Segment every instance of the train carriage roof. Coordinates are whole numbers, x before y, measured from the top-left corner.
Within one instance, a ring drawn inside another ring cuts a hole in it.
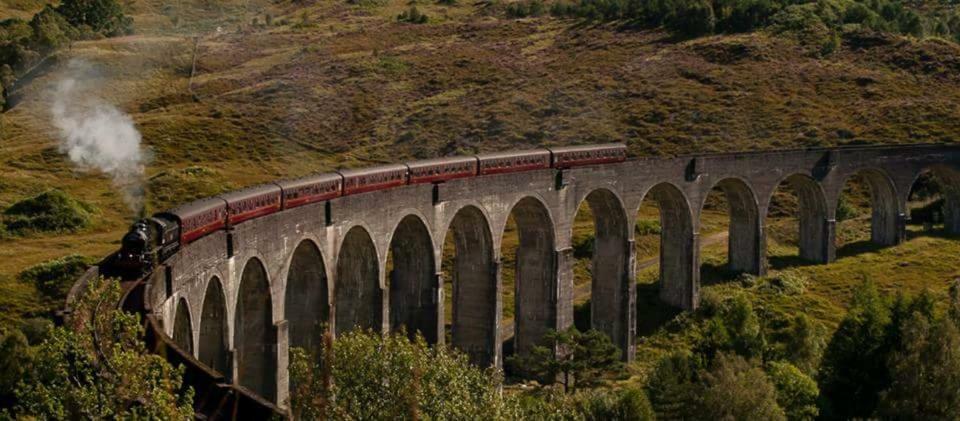
[[[548,147],[549,150],[556,154],[597,151],[604,150],[622,150],[626,151],[626,145],[622,143],[609,143],[607,144],[598,144],[569,146],[555,147]]]
[[[480,161],[484,161],[496,159],[541,156],[545,155],[549,157],[550,151],[546,149],[530,149],[532,150],[510,151],[479,154],[476,156]]]
[[[358,169],[350,169],[338,170],[338,172],[346,178],[386,173],[400,170],[407,171],[407,166],[403,164],[392,164]]]
[[[213,197],[196,200],[185,204],[172,209],[157,213],[157,215],[171,215],[182,221],[217,208],[222,208],[226,206],[226,201],[219,197]]]
[[[220,198],[224,199],[228,204],[243,200],[268,194],[275,194],[279,196],[281,190],[279,186],[275,184],[269,183],[226,193],[220,196]]]
[[[324,173],[320,174],[314,174],[294,179],[282,180],[275,183],[284,189],[294,189],[306,186],[334,181],[342,181],[342,176],[337,173]]]
[[[439,165],[461,164],[470,163],[477,163],[477,157],[471,156],[457,156],[455,157],[448,157],[425,160],[421,160],[407,163],[406,165],[412,170]]]

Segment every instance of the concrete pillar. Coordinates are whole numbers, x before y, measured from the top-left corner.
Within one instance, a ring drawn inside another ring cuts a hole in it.
[[[436,322],[436,330],[437,334],[436,343],[439,346],[444,346],[446,343],[445,308],[444,309],[445,301],[444,279],[442,272],[436,272],[434,275],[434,286],[432,297],[436,314],[435,318]]]
[[[277,383],[276,388],[277,395],[275,401],[280,408],[284,409],[288,408],[289,391],[290,387],[289,380],[289,323],[285,320],[281,320],[275,324],[276,338],[276,356],[277,372],[276,379]]]
[[[622,283],[623,291],[623,298],[620,303],[624,308],[619,312],[627,317],[624,323],[624,335],[623,340],[620,344],[622,351],[622,357],[625,362],[632,362],[635,358],[635,350],[637,318],[636,303],[636,258],[635,241],[631,239],[626,242],[626,258],[625,278]]]
[[[687,310],[692,310],[696,308],[698,302],[699,278],[699,266],[698,251],[699,237],[698,233],[688,232],[684,235],[670,235],[674,232],[664,231],[661,235],[660,270],[660,296],[661,300],[673,306]]]
[[[816,261],[826,264],[836,261],[836,220],[832,218],[825,220],[823,226],[823,235],[821,257]]]
[[[502,262],[498,256],[492,263],[492,271],[494,275],[495,283],[495,308],[492,334],[492,366],[502,370],[504,365],[503,356],[503,337],[502,332],[503,298],[502,273]]]
[[[556,250],[555,262],[557,267],[556,274],[555,292],[551,298],[553,303],[556,307],[554,311],[556,315],[556,325],[554,329],[560,331],[565,330],[574,325],[574,297],[575,299],[573,268],[575,261],[572,246]]]
[[[895,223],[896,224],[894,242],[890,245],[895,245],[902,244],[907,238],[906,231],[906,227],[908,220],[908,215],[904,212],[898,212]]]

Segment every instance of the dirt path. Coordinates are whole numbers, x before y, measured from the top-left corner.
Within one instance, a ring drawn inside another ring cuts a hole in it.
[[[700,246],[705,247],[711,246],[725,242],[728,237],[728,232],[724,231],[707,236],[701,239]],[[574,303],[581,302],[590,296],[591,290],[591,283],[587,282],[575,286],[574,295]],[[501,328],[501,338],[505,341],[513,337],[514,333],[514,322],[512,317],[503,321]],[[657,255],[637,262],[637,271],[659,264],[659,256]]]

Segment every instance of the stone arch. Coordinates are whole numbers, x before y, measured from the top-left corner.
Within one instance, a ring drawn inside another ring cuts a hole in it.
[[[692,214],[687,198],[679,188],[672,184],[665,182],[653,186],[646,194],[644,198],[649,197],[657,203],[659,208],[661,229],[660,240],[660,298],[668,304],[685,309],[692,309],[696,308],[699,285],[699,268],[697,264]]]
[[[204,297],[200,321],[200,333],[198,343],[198,357],[200,361],[221,374],[228,374],[229,363],[227,343],[227,313],[225,297],[220,279],[214,276],[208,283]]]
[[[887,173],[879,169],[870,168],[860,170],[845,179],[841,186],[840,196],[843,188],[854,176],[858,176],[868,185],[870,193],[871,219],[871,241],[876,244],[887,246],[894,245],[900,242],[902,238],[902,231],[898,222],[901,212],[898,197],[894,183]]]
[[[328,282],[322,254],[316,244],[310,240],[303,240],[294,250],[287,273],[287,280],[285,294],[284,316],[288,323],[289,349],[301,348],[310,352],[319,353],[325,324],[329,318]]]
[[[245,264],[240,281],[237,305],[235,310],[234,337],[237,365],[237,382],[261,396],[271,401],[275,399],[276,393],[277,360],[276,355],[276,330],[273,324],[272,308],[269,281],[265,267],[258,258],[251,258]]]
[[[437,294],[438,288],[433,245],[429,229],[417,215],[407,215],[398,224],[391,239],[390,248],[393,266],[388,275],[389,282],[391,330],[405,329],[411,338],[420,333],[429,344],[438,343],[440,332]]]
[[[799,241],[799,254],[801,259],[819,263],[830,263],[834,257],[832,226],[827,220],[828,216],[825,194],[820,184],[808,175],[802,174],[793,174],[781,180],[777,185],[777,189],[786,182],[796,194],[798,199]],[[774,191],[768,199],[768,210],[773,198]]]
[[[454,347],[467,354],[472,363],[485,367],[497,364],[497,352],[499,345],[497,299],[498,289],[497,269],[494,259],[493,240],[488,220],[481,210],[474,206],[466,206],[456,212],[448,229],[452,231],[454,243],[455,256],[451,269],[452,299],[451,342]]]
[[[355,226],[347,232],[341,245],[337,262],[337,276],[334,290],[335,324],[337,333],[344,333],[356,329],[368,329],[379,332],[382,328],[383,310],[383,299],[379,276],[379,260],[375,245],[368,231],[360,226]]]
[[[189,307],[185,298],[181,297],[178,301],[174,323],[173,336],[174,343],[191,355],[193,355],[193,331]]]
[[[960,234],[960,169],[953,168],[943,165],[936,165],[924,168],[914,176],[910,188],[907,192],[907,197],[904,201],[906,204],[917,183],[924,174],[931,173],[937,178],[943,202],[942,216],[945,232],[952,234]]]
[[[630,249],[628,225],[626,211],[619,197],[613,192],[604,188],[599,188],[590,192],[583,200],[590,208],[594,222],[594,236],[591,275],[590,327],[607,334],[615,344],[621,348],[622,356],[626,357],[629,353],[630,342],[630,325],[631,285],[634,281],[629,278]]]
[[[723,194],[729,207],[728,250],[728,268],[735,272],[744,272],[759,275],[764,271],[764,259],[762,247],[762,236],[761,221],[758,201],[752,187],[742,179],[734,177],[720,179],[708,192],[718,188]],[[707,194],[701,204],[701,215],[709,193]]]
[[[521,199],[513,207],[511,211],[518,229],[519,245],[516,252],[515,301],[515,314],[514,318],[515,332],[514,351],[519,354],[527,354],[538,344],[549,329],[557,329],[557,303],[558,299],[557,272],[554,228],[553,221],[547,208],[540,200],[529,196]]]

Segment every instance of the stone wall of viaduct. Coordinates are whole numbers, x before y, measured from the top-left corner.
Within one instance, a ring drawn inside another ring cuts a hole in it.
[[[780,151],[630,160],[622,163],[566,170],[544,170],[461,179],[437,185],[416,185],[344,197],[255,219],[203,238],[183,248],[152,273],[146,288],[146,304],[177,344],[226,377],[282,406],[288,391],[287,358],[290,347],[316,347],[326,324],[336,333],[360,327],[385,332],[403,327],[423,334],[431,343],[444,342],[444,307],[452,306],[452,345],[464,350],[476,364],[502,365],[502,327],[501,242],[508,217],[513,213],[521,239],[517,253],[515,337],[516,352],[524,352],[549,328],[563,329],[573,323],[572,223],[581,202],[588,201],[595,217],[596,243],[593,271],[591,325],[607,333],[631,359],[636,329],[634,223],[642,200],[656,200],[661,210],[660,297],[666,302],[688,310],[697,307],[699,284],[699,216],[708,192],[721,187],[730,205],[729,265],[733,269],[761,275],[765,270],[765,216],[774,191],[783,181],[791,184],[800,199],[800,254],[806,259],[826,264],[835,258],[835,210],[845,182],[856,173],[870,184],[874,241],[888,246],[904,240],[907,197],[919,174],[933,170],[947,186],[945,224],[949,232],[960,234],[960,146],[928,145]],[[453,230],[457,256],[452,267],[440,268],[444,239]],[[453,277],[452,301],[445,303],[441,271]],[[388,274],[387,255],[392,250],[392,271]]]

